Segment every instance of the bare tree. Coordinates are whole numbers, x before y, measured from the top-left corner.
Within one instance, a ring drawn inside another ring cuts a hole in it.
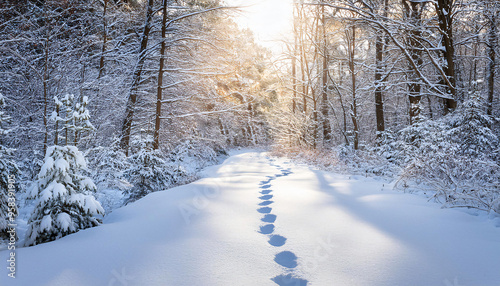
[[[132,125],[138,94],[138,90],[141,80],[141,76],[143,71],[150,32],[154,13],[153,8],[154,4],[154,0],[148,0],[147,9],[145,17],[145,22],[143,32],[142,34],[140,47],[137,54],[138,55],[137,62],[134,70],[133,77],[126,105],[125,116],[122,126],[121,142],[120,144],[126,155],[128,155]]]

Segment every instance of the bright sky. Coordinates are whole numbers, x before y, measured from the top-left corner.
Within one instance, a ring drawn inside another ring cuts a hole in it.
[[[250,28],[253,32],[258,43],[269,48],[278,53],[282,51],[283,44],[279,41],[284,39],[291,32],[292,28],[293,0],[225,0],[226,3],[231,6],[243,6],[242,12],[235,16],[235,21],[243,28]]]

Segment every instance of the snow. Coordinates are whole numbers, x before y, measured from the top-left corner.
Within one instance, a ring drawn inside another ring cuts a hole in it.
[[[72,230],[74,229],[73,223],[69,214],[62,212],[64,213],[59,213],[57,216],[57,222],[60,227],[63,231]]]
[[[47,176],[47,173],[54,168],[54,161],[52,157],[47,157],[45,160],[44,164],[43,164],[39,173],[39,177],[41,178]],[[47,149],[47,154],[49,154],[49,152],[53,152],[53,150],[50,146],[48,150]]]
[[[96,200],[93,196],[87,195],[84,200],[83,209],[86,210],[87,213],[95,215],[104,213],[104,210],[100,203]]]
[[[40,229],[41,231],[46,230],[50,230],[52,226],[52,219],[50,213],[49,215],[45,215],[42,219],[40,225]]]
[[[41,192],[40,197],[40,202],[44,203],[51,199],[53,195],[51,189],[53,188],[49,187],[48,187]]]
[[[83,155],[78,149],[76,146],[66,146],[71,153],[73,153],[73,157],[75,158],[75,162],[77,166],[83,169],[86,169],[87,165],[85,159]]]
[[[89,178],[84,178],[80,183],[80,189],[91,190],[97,189],[96,188],[96,187],[92,180]]]
[[[462,285],[497,285],[500,280],[500,228],[495,226],[499,220],[478,212],[475,216],[456,209],[444,209],[420,196],[393,191],[390,184],[382,180],[328,173],[279,159],[270,158],[266,152],[247,152],[232,155],[222,165],[206,168],[203,174],[204,178],[190,184],[151,194],[108,215],[101,226],[81,231],[53,242],[17,250],[17,274],[15,279],[0,274],[0,285],[196,285]],[[0,259],[7,259],[9,252],[1,251]]]
[[[47,189],[51,188],[54,198],[61,197],[65,197],[68,192],[66,188],[63,184],[58,183],[54,181],[53,182],[52,181]],[[46,200],[41,200],[44,201]]]

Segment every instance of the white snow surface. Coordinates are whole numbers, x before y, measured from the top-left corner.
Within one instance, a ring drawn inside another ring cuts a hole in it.
[[[9,278],[4,267],[0,276],[0,285],[49,285],[53,286],[140,285],[158,286],[277,285],[272,279],[283,274],[302,279],[297,283],[279,285],[423,285],[500,285],[500,228],[495,226],[495,220],[483,215],[474,216],[455,209],[441,209],[439,204],[429,203],[424,197],[393,191],[387,182],[361,177],[351,177],[315,170],[309,167],[270,157],[265,152],[246,152],[230,156],[223,164],[205,169],[204,178],[190,184],[151,194],[136,202],[116,210],[105,218],[103,225],[82,231],[55,241],[33,247],[18,249],[16,253],[16,279]],[[261,222],[267,207],[271,208],[270,214],[277,216],[274,222]],[[9,251],[0,251],[0,260],[7,261]]]

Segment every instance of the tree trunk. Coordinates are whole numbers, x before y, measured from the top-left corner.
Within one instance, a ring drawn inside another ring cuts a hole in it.
[[[298,47],[297,38],[297,18],[298,16],[296,14],[298,10],[297,4],[294,4],[293,10],[294,8],[293,17],[294,17],[293,22],[294,45],[292,52],[292,87],[293,91],[292,98],[292,112],[295,113],[296,111],[297,85],[297,73],[296,71],[297,59],[296,59]]]
[[[487,111],[487,115],[493,115],[494,89],[495,84],[496,68],[496,50],[498,46],[498,42],[497,33],[498,33],[497,24],[498,11],[495,10],[491,16],[490,23],[489,36],[488,41],[489,39],[488,47],[489,51],[488,52],[489,62],[488,85],[488,90]]]
[[[48,147],[48,118],[47,120],[48,112],[48,92],[49,70],[49,37],[50,37],[49,33],[49,29],[48,16],[46,12],[47,7],[44,3],[44,19],[45,23],[44,23],[46,31],[45,39],[44,44],[44,64],[43,85],[44,107],[43,114],[44,134],[43,153],[45,153]]]
[[[323,132],[323,141],[325,144],[331,141],[332,138],[331,133],[331,127],[329,117],[328,100],[328,96],[327,92],[328,88],[328,52],[327,41],[326,28],[325,9],[323,4],[321,8],[321,16],[322,30],[323,46],[322,69],[322,106],[321,106]]]
[[[157,97],[156,108],[155,121],[154,138],[153,149],[159,149],[159,142],[161,122],[162,93],[163,89],[163,82],[164,70],[166,51],[166,26],[168,14],[168,0],[163,0],[163,4],[162,11],[163,15],[162,20],[162,38],[160,54],[160,59],[158,76],[157,91]]]
[[[349,140],[347,134],[347,113],[343,100],[342,92],[338,91],[339,101],[342,110],[343,118],[343,129],[342,127],[343,133],[342,131],[345,140],[345,144],[349,146]],[[341,86],[343,83],[343,66],[342,62],[339,62],[338,67],[338,71],[339,81],[338,85]]]
[[[437,15],[439,28],[442,36],[442,45],[444,48],[443,57],[446,63],[442,68],[447,78],[442,80],[442,84],[446,86],[446,90],[449,97],[444,99],[445,107],[445,114],[454,110],[457,105],[456,99],[457,95],[456,87],[455,68],[454,58],[455,54],[453,40],[452,11],[454,0],[436,0],[435,4]]]
[[[56,119],[55,124],[54,145],[56,145],[57,146],[59,142],[58,143],[59,126],[59,119],[58,119],[60,115],[60,108],[59,104],[56,103]]]
[[[300,48],[301,60],[300,59],[301,69],[302,91],[302,96],[303,112],[305,116],[307,112],[307,101],[308,87],[306,83],[306,78],[307,74],[306,69],[308,69],[307,57],[305,53],[304,44],[304,26],[303,28],[304,23],[301,22],[306,18],[303,15],[303,6],[301,6],[299,21],[300,26],[299,35],[299,39],[300,43],[299,44]]]
[[[385,131],[384,102],[383,104],[383,90],[386,84],[385,81],[382,81],[382,77],[385,70],[384,57],[385,49],[387,38],[384,31],[380,30],[379,29],[376,39],[375,49],[376,59],[375,84],[376,82],[375,97],[375,104],[376,122],[377,138],[380,138],[381,133]],[[387,17],[388,0],[385,0],[383,5],[383,18]]]
[[[403,4],[405,8],[405,18],[407,22],[411,23],[413,27],[408,33],[407,39],[409,53],[412,61],[416,64],[417,68],[421,68],[423,64],[422,55],[421,32],[422,21],[423,3],[403,0]],[[410,124],[416,123],[419,119],[421,112],[420,102],[422,97],[421,92],[421,85],[419,76],[415,72],[408,74],[408,83],[409,113]],[[411,70],[411,63],[410,68]]]
[[[349,57],[349,68],[351,76],[352,93],[351,118],[353,125],[353,131],[354,138],[353,140],[354,148],[356,151],[359,147],[359,130],[357,114],[357,99],[356,88],[357,80],[356,82],[355,63],[355,50],[356,44],[355,46],[356,36],[356,27],[352,23],[352,34],[348,35]]]
[[[145,54],[148,42],[149,33],[151,29],[151,25],[153,14],[153,10],[154,0],[148,0],[146,19],[140,47],[138,55],[138,61],[133,74],[133,81],[130,90],[129,95],[126,106],[125,117],[122,127],[122,132],[120,145],[128,157],[128,153],[130,142],[131,129],[134,115],[134,111],[137,100],[137,93],[140,82],[144,64],[145,58]]]
[[[103,74],[104,68],[105,55],[107,40],[107,22],[106,17],[108,1],[110,0],[104,0],[103,16],[103,43],[101,53],[98,78],[101,78],[102,74]]]

